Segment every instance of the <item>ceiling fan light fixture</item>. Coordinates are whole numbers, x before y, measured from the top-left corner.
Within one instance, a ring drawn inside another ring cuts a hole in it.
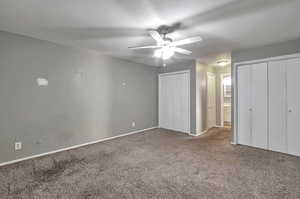
[[[164,47],[163,54],[162,58],[165,60],[166,60],[170,58],[174,55],[174,50],[170,47],[166,47],[165,49]]]
[[[154,55],[153,56],[157,58],[161,58],[165,60],[166,60],[172,57],[174,54],[175,53],[173,48],[168,46],[166,46],[162,48],[154,51]]]
[[[160,58],[164,60],[170,59],[175,53],[177,53],[186,55],[190,55],[193,53],[192,52],[183,48],[177,46],[180,46],[198,42],[202,41],[202,37],[198,36],[184,39],[176,41],[174,41],[169,37],[166,35],[170,33],[168,26],[166,31],[164,26],[164,29],[153,30],[149,30],[148,32],[151,37],[156,41],[156,45],[149,45],[143,46],[129,47],[129,48],[134,50],[139,49],[158,49],[154,51],[153,57]]]
[[[154,55],[153,56],[157,58],[161,58],[162,54],[162,49],[159,49],[154,51]]]

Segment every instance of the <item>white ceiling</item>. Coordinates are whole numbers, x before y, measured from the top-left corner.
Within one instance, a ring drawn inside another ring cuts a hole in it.
[[[183,46],[194,53],[190,56],[177,56],[169,62],[181,62],[187,59],[198,58],[206,59],[236,49],[246,48],[293,39],[300,36],[300,28],[299,24],[300,14],[300,0],[173,0],[51,0],[47,1],[37,0],[0,0],[0,30],[16,33],[67,45],[95,50],[113,56],[148,65],[162,65],[161,61],[152,57],[152,51],[148,50],[133,51],[126,47],[147,44],[155,43],[147,34],[146,29],[156,28],[161,25],[170,25],[178,22],[182,23],[182,28],[170,36],[176,40],[191,36],[202,35],[204,42]]]

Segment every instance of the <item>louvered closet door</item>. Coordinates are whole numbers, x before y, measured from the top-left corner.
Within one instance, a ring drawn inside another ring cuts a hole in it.
[[[286,97],[286,65],[287,61],[276,61],[272,62],[269,62],[268,67],[269,91],[269,149],[275,151],[280,152],[287,153],[287,138],[286,115],[287,111],[286,102],[287,104]]]
[[[287,107],[288,111],[287,116],[287,125],[288,153],[291,154],[300,156],[300,132],[299,128],[300,124],[300,89],[299,85],[300,65],[300,59],[294,59],[292,60],[288,60],[287,65]]]
[[[251,109],[252,113],[251,115],[252,129],[251,127],[252,135],[252,146],[259,148],[268,149],[268,76],[267,63],[256,64],[252,65],[251,86]]]
[[[237,69],[238,95],[238,144],[247,145],[251,145],[251,75],[251,66],[242,66]]]

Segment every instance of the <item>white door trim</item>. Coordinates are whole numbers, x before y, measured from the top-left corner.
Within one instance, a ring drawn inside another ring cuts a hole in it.
[[[161,87],[160,78],[160,77],[172,75],[181,74],[187,74],[188,80],[188,112],[188,132],[183,132],[192,135],[191,133],[190,116],[191,113],[190,108],[190,70],[180,70],[182,71],[170,72],[166,73],[162,73],[158,74],[158,122],[159,123],[160,119],[159,118],[159,113],[161,105],[160,104],[160,97],[159,95]],[[158,124],[159,127],[160,129],[162,125]]]
[[[182,74],[187,73],[189,75],[190,74],[190,70],[182,70],[180,71],[171,72],[163,73],[158,74],[159,78],[161,76],[165,76],[178,74]]]
[[[233,139],[232,144],[237,144],[238,136],[237,128],[238,120],[238,113],[237,106],[238,108],[237,99],[238,94],[237,83],[238,85],[237,78],[237,69],[238,67],[242,67],[245,65],[257,64],[258,63],[274,61],[286,60],[296,58],[300,58],[300,53],[295,54],[286,55],[282,56],[270,57],[263,59],[257,59],[248,61],[238,62],[233,64],[232,85],[233,83],[233,105],[234,109],[233,114],[234,112],[233,119],[233,127],[234,125],[233,132]]]

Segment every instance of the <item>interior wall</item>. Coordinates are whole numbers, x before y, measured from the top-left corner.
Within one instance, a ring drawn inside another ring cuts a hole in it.
[[[201,124],[200,132],[207,130],[207,72],[215,73],[215,72],[214,68],[208,65],[204,64],[199,61],[197,61],[197,75],[198,81],[199,87],[198,85],[199,90],[199,92],[198,90],[200,96],[199,99],[200,108],[199,109],[199,115],[198,119],[200,124]]]
[[[191,133],[193,134],[197,134],[196,113],[196,106],[197,108],[196,99],[196,62],[192,60],[180,64],[172,65],[167,65],[166,67],[162,67],[158,68],[158,73],[166,73],[179,71],[186,70],[190,70],[190,123]]]
[[[1,135],[0,142],[0,163],[64,148],[126,133],[133,131],[157,126],[157,68],[133,63],[101,55],[95,52],[86,51],[59,45],[49,42],[0,31],[0,131]],[[36,82],[37,77],[48,78],[49,86],[39,87]],[[22,150],[14,151],[14,141],[20,141],[24,144]],[[136,126],[131,126],[134,121]]]

